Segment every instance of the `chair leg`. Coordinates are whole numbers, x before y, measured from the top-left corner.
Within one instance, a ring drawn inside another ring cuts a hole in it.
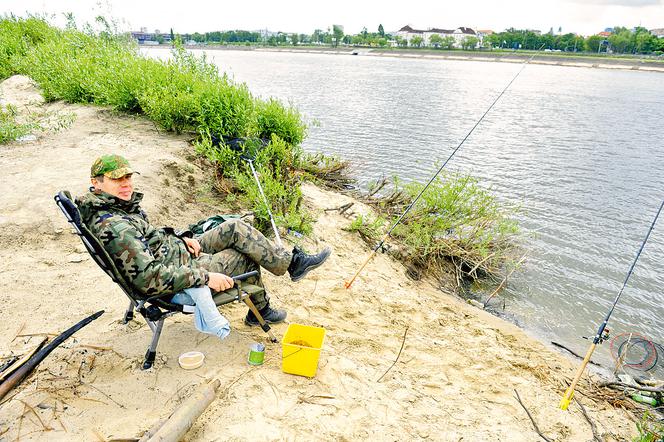
[[[130,300],[130,302],[123,319],[123,324],[126,324],[131,321],[134,317],[134,309],[135,305],[133,300]]]
[[[164,322],[164,318],[163,318],[156,322],[156,327],[153,328],[153,336],[152,341],[146,353],[145,360],[143,366],[143,370],[147,370],[153,366],[156,356],[156,350]],[[150,325],[150,322],[147,323]]]

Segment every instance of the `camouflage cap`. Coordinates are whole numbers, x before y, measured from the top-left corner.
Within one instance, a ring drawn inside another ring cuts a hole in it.
[[[94,177],[102,175],[112,179],[117,179],[129,174],[137,173],[131,167],[127,159],[117,154],[111,154],[107,155],[104,155],[96,159],[91,168],[91,177]]]

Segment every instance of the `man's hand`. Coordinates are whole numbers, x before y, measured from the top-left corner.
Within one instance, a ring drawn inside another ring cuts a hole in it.
[[[198,257],[200,255],[201,247],[200,243],[195,239],[186,237],[185,237],[183,238],[182,238],[186,245],[188,250],[194,257]]]
[[[234,280],[230,277],[226,275],[220,273],[216,273],[210,272],[208,274],[209,278],[208,285],[213,291],[220,292],[226,290],[234,286]]]

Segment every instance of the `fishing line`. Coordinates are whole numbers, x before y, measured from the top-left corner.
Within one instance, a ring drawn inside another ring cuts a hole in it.
[[[346,289],[350,288],[357,277],[370,260],[383,245],[394,229],[400,224],[403,219],[414,206],[422,195],[438,176],[444,168],[465,142],[483,120],[489,112],[504,94],[525,68],[528,63],[538,54],[536,52],[524,62],[519,70],[504,88],[474,125],[457,146],[428,182],[391,227],[351,279],[344,284]],[[538,51],[544,47],[543,44]]]
[[[563,410],[567,409],[574,394],[574,390],[583,373],[584,370],[589,361],[596,346],[604,341],[604,332],[607,324],[624,290],[638,260],[661,212],[664,205],[663,200],[658,211],[643,241],[629,270],[622,286],[604,320],[598,329],[597,333],[594,338],[592,343],[587,352],[585,357],[574,378],[570,386],[565,392],[560,402],[559,407]]]

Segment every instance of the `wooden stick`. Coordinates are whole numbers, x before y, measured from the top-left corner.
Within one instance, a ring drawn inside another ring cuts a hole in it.
[[[221,383],[219,379],[216,379],[204,385],[194,394],[177,408],[154,434],[150,436],[141,438],[139,442],[154,442],[158,441],[162,442],[175,442],[180,441],[197,419],[215,399],[217,391]]]
[[[10,341],[10,343],[14,341],[19,335],[23,330],[25,328],[26,322],[24,321],[15,334],[14,338]]]
[[[659,387],[637,386],[615,381],[610,381],[606,382],[602,382],[597,385],[603,387],[620,387],[631,388],[635,390],[639,390],[643,391],[664,393],[664,387]]]
[[[579,406],[585,418],[590,425],[592,430],[593,436],[594,441],[599,442],[603,442],[603,441],[598,432],[597,428],[595,424],[590,418],[584,406],[577,400],[579,399],[575,399],[575,401]]]
[[[19,402],[23,403],[25,407],[35,415],[42,426],[43,427],[43,431],[48,431],[53,430],[53,428],[45,424],[39,415],[36,411],[31,405],[24,401],[19,399]]]
[[[524,254],[514,267],[505,277],[500,284],[494,291],[487,299],[484,303],[484,307],[485,309],[488,304],[488,303],[503,287],[506,283],[508,279],[512,274],[526,258],[526,255]]]
[[[480,265],[489,259],[493,256],[494,256],[496,252],[492,252],[492,253],[488,255],[480,261],[468,272],[466,272],[470,275],[478,269]]]
[[[514,388],[515,395],[516,393],[516,398],[519,403],[524,410],[525,410],[527,414],[530,419],[533,426],[538,435],[547,442],[553,442],[550,438],[546,437],[540,430],[531,414],[522,401],[517,390],[515,389]]]
[[[395,360],[389,368],[383,374],[376,382],[380,382],[383,378],[392,368],[397,362],[398,361],[405,344],[406,337],[409,327],[410,326],[406,326],[402,340],[401,347]]]
[[[90,383],[81,382],[83,386],[84,385],[91,387],[106,397],[121,408],[126,409],[126,407],[120,403],[115,400],[110,396],[101,390],[97,387]]]

